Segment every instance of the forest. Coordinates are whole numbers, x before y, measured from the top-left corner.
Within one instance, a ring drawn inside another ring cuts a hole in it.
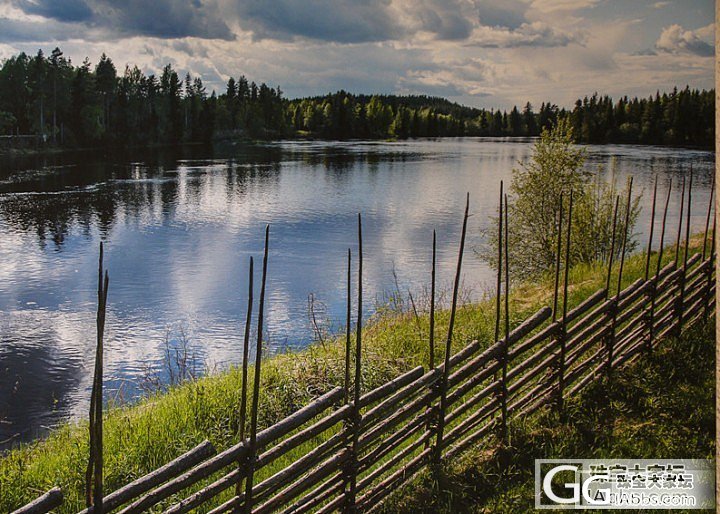
[[[617,100],[596,93],[576,101],[572,108],[559,107],[551,102],[543,102],[537,109],[528,102],[523,106],[505,110],[467,107],[442,98],[419,95],[360,95],[343,91],[305,99],[285,99],[280,88],[256,83],[243,76],[228,79],[224,91],[208,91],[200,77],[181,76],[168,63],[159,75],[146,75],[136,66],[127,66],[120,72],[111,59],[104,54],[95,66],[87,58],[77,67],[56,47],[48,57],[40,50],[34,57],[23,53],[4,60],[0,66],[0,135],[35,135],[50,145],[68,148],[192,143],[228,139],[272,139],[294,137],[311,137],[333,139],[400,139],[421,137],[474,136],[536,136],[562,118],[569,118],[576,143],[624,143],[703,147],[711,148],[714,143],[715,90],[676,89],[644,98],[621,98]]]

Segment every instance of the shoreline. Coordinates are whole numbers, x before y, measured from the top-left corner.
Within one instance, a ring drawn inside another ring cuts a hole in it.
[[[113,489],[166,463],[207,438],[215,448],[226,448],[237,442],[241,369],[233,367],[220,373],[193,380],[151,395],[132,405],[112,406],[104,411],[108,490]],[[68,513],[83,502],[81,471],[87,458],[87,421],[64,424],[44,439],[23,445],[0,455],[0,485],[7,493],[7,499],[0,499],[0,511],[34,496],[31,492],[59,485],[68,493],[65,504]],[[344,341],[342,337],[312,345],[300,351],[274,355],[264,361],[260,405],[260,426],[268,426],[341,383],[343,379]],[[427,331],[429,321],[425,312],[416,318],[412,312],[399,312],[374,318],[363,332],[365,377],[364,389],[370,389],[419,365],[427,365]],[[492,341],[493,297],[480,302],[462,306],[458,311],[455,330],[456,352],[471,340]],[[510,302],[514,320],[521,319],[552,301],[552,277],[548,276],[528,284],[519,284],[514,287]],[[606,265],[598,263],[575,265],[570,272],[569,307],[575,306],[605,282]],[[625,287],[643,274],[646,256],[641,252],[627,257],[623,283]],[[449,311],[437,311],[436,330],[440,337],[447,328]],[[691,237],[691,253],[701,252],[702,236]],[[675,257],[669,249],[662,260],[669,262]],[[443,348],[436,347],[436,358],[440,358]]]
[[[505,140],[509,142],[535,140],[538,136],[479,136],[475,135],[409,138],[402,139],[392,138],[368,138],[364,139],[348,138],[344,139],[316,137],[309,135],[296,135],[292,137],[272,138],[226,138],[205,142],[161,143],[146,145],[135,145],[121,146],[113,145],[89,147],[61,147],[57,146],[40,148],[0,148],[0,159],[7,158],[14,158],[91,153],[100,152],[106,153],[136,151],[167,150],[176,150],[186,148],[212,147],[216,145],[224,145],[277,143],[293,141],[328,142],[374,142],[397,143],[408,141],[414,141],[448,139],[470,139]],[[577,142],[577,146],[628,146],[699,151],[715,153],[715,146],[651,144],[636,142],[632,143],[624,142],[607,142],[599,143]]]

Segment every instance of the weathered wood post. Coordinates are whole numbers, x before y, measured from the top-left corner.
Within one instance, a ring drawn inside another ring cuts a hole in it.
[[[617,297],[610,298],[610,288],[612,269],[615,250],[617,222],[619,203],[619,195],[616,195],[613,217],[613,222],[610,253],[608,263],[606,282],[606,299],[610,300],[609,310],[607,316],[612,320],[617,308]],[[606,373],[610,374],[612,365],[614,333],[608,332],[604,337],[607,356]]]
[[[501,302],[502,267],[503,245],[502,247],[503,235],[503,200],[504,196],[503,189],[503,181],[500,181],[500,188],[499,210],[498,225],[498,255],[496,293],[496,312],[494,338],[494,343],[499,340]]]
[[[712,298],[712,274],[715,268],[716,250],[715,252],[716,236],[716,219],[713,219],[712,234],[710,253],[710,260],[707,273],[706,296],[704,314],[706,320],[709,319],[710,305]]]
[[[681,333],[684,321],[684,312],[686,280],[688,263],[690,232],[691,211],[692,201],[692,189],[693,175],[692,168],[691,166],[688,185],[687,208],[685,230],[685,240],[682,273],[680,279],[680,291],[678,299],[678,308],[677,315],[678,319],[677,330],[676,328],[677,334]]]
[[[11,514],[45,514],[62,505],[64,497],[62,490],[58,487],[54,487],[41,496],[37,498],[30,503],[13,511]]]
[[[102,416],[103,406],[103,359],[104,331],[109,280],[108,272],[106,270],[103,277],[103,265],[104,249],[102,241],[100,245],[98,272],[98,288],[97,292],[98,304],[96,319],[96,347],[94,373],[91,393],[89,419],[89,435],[90,443],[88,465],[86,471],[86,505],[89,509],[92,505],[94,514],[103,514],[103,420]]]
[[[709,318],[710,296],[712,285],[712,274],[714,267],[714,242],[715,220],[713,217],[713,242],[710,249],[710,258],[705,272],[707,278],[705,290],[705,296],[703,312],[703,317],[705,324]],[[714,176],[711,185],[711,189],[705,226],[703,245],[702,262],[705,262],[707,241],[710,227],[709,224],[712,212],[715,181]]]
[[[666,223],[672,189],[672,180],[671,178],[666,197],[662,221],[657,263],[655,273],[652,279],[651,294],[650,317],[648,347],[651,349],[654,342],[655,332],[654,322],[655,314],[655,308],[657,296],[657,287],[659,279],[660,271],[662,267],[662,263],[664,248],[664,241],[666,230]]]
[[[560,344],[558,388],[559,386],[559,404],[560,412],[563,413],[563,399],[565,383],[565,368],[566,350],[567,328],[568,290],[569,278],[569,274],[571,266],[571,234],[572,224],[573,194],[571,190],[569,199],[568,216],[565,256],[565,266],[563,290],[563,312],[561,325],[558,339]]]
[[[444,358],[444,363],[441,386],[436,442],[433,454],[433,463],[436,469],[439,469],[442,457],[443,440],[446,410],[448,382],[450,362],[452,337],[456,313],[462,262],[467,228],[467,224],[469,208],[469,192],[466,198],[466,204],[461,235],[459,252],[455,278],[449,323]]]
[[[435,307],[436,285],[436,231],[433,229],[432,248],[431,279],[431,291],[429,321],[429,343],[430,347],[429,356],[429,369],[434,369],[435,365]]]
[[[562,239],[562,230],[563,204],[564,198],[562,192],[560,196],[559,211],[557,229],[557,245],[555,259],[554,292],[553,296],[552,323],[556,326],[555,337],[558,342],[563,335],[562,325],[557,323],[557,319],[559,298],[559,283],[561,263]],[[558,395],[556,400],[558,409],[562,411],[563,406],[562,393],[562,380],[560,377],[560,362],[558,361],[556,365],[558,377]]]
[[[498,239],[497,237],[498,251],[496,286],[495,318],[494,337],[494,342],[498,342],[500,333],[502,281],[503,261],[503,230],[504,216],[503,201],[504,197],[503,188],[503,182],[501,179],[500,184],[500,193],[498,207]],[[502,405],[502,391],[496,390],[494,394],[497,401]],[[497,382],[497,373],[493,373],[493,382]]]
[[[676,241],[675,248],[675,259],[674,257],[675,268],[677,269],[679,261],[679,256],[680,246],[682,231],[682,225],[684,210],[685,187],[686,185],[685,178],[683,175],[681,190],[681,194],[680,211],[678,217],[678,228]]]
[[[352,350],[351,337],[351,311],[352,307],[351,296],[351,278],[352,268],[351,249],[348,247],[347,258],[347,278],[346,289],[347,293],[346,306],[346,329],[345,352],[344,375],[344,401],[345,405],[350,404],[351,354]],[[343,468],[343,493],[345,497],[344,511],[349,512],[354,504],[354,499],[350,501],[350,493],[349,489],[352,478],[352,469],[350,465],[350,459]],[[354,433],[354,417],[351,419],[345,419],[343,423],[343,428],[345,440],[345,448],[349,455],[351,451],[352,434]]]
[[[504,198],[504,256],[505,268],[504,272],[505,280],[505,302],[504,300],[505,311],[504,315],[505,321],[505,333],[504,338],[505,342],[502,347],[502,370],[501,389],[502,399],[501,422],[501,437],[503,444],[507,444],[508,440],[508,431],[507,427],[508,421],[508,413],[507,409],[508,399],[507,374],[509,346],[510,323],[509,314],[509,296],[510,292],[509,283],[509,264],[508,235],[508,205],[507,196],[505,193]]]
[[[436,231],[433,229],[432,250],[431,275],[431,291],[429,321],[429,370],[434,370],[435,366],[435,307],[436,285]],[[427,421],[426,426],[429,433],[433,433],[436,429],[438,422],[436,415],[437,411],[433,406],[433,400],[431,399],[425,412]],[[431,385],[431,390],[439,396],[439,385],[437,381]],[[427,438],[424,446],[426,449],[430,447],[431,442],[430,438]]]
[[[554,292],[553,299],[553,310],[552,319],[553,323],[557,321],[557,315],[559,299],[559,282],[561,263],[562,230],[562,223],[564,198],[562,194],[560,196],[559,211],[557,229],[557,246],[555,258]]]
[[[646,255],[645,272],[644,279],[646,282],[649,278],[649,272],[652,249],[652,244],[654,232],[656,205],[657,194],[658,180],[656,175],[654,183],[652,203],[651,209],[650,226]]]
[[[613,214],[613,218],[610,253],[609,252],[605,292],[606,290],[606,298],[609,298],[610,294],[611,275],[614,262],[615,247],[617,232],[617,219],[619,208],[619,195],[617,195],[615,199],[615,204]]]
[[[645,268],[644,279],[647,284],[649,277],[650,265],[654,232],[657,194],[658,180],[657,174],[654,183],[652,205],[651,210],[650,229],[647,246]],[[645,310],[644,321],[647,330],[646,349],[649,352],[652,348],[653,318],[653,311],[651,307],[655,293],[654,289],[655,285],[654,279],[650,284],[645,295],[645,299],[647,306]]]
[[[362,419],[360,408],[360,403],[362,371],[362,318],[363,312],[362,301],[363,287],[362,289],[363,267],[362,226],[361,214],[358,214],[358,293],[357,300],[358,304],[356,326],[355,363],[354,390],[352,416],[348,423],[347,427],[351,434],[351,442],[349,456],[345,468],[346,481],[347,485],[345,492],[345,512],[356,512],[357,485],[359,441]]]
[[[252,314],[253,294],[253,269],[254,265],[253,258],[251,255],[249,262],[248,281],[248,300],[244,333],[243,348],[241,399],[239,417],[239,426],[238,435],[241,442],[245,442],[245,433],[247,410],[247,384],[250,334],[250,330]],[[248,464],[247,455],[245,457],[238,459],[238,469],[242,476],[242,468]],[[241,496],[243,488],[243,481],[241,478],[236,484],[235,492],[237,497]],[[239,506],[233,510],[240,512]]]
[[[347,293],[346,316],[346,330],[345,353],[344,382],[344,403],[349,404],[350,377],[351,343],[351,249],[348,247],[347,258],[347,282],[346,287]]]
[[[620,262],[617,283],[617,291],[615,296],[615,300],[612,311],[612,315],[610,341],[610,347],[608,365],[608,372],[612,373],[612,363],[616,334],[617,322],[617,318],[619,311],[619,304],[621,300],[622,282],[626,251],[629,228],[630,213],[632,206],[632,195],[633,177],[631,176],[628,183],[628,193],[625,211],[625,215],[623,235],[620,258]]]
[[[711,185],[710,196],[708,202],[708,206],[705,225],[704,231],[703,244],[702,257],[702,261],[705,261],[706,256],[707,252],[707,242],[709,234],[710,226],[710,220],[712,212],[714,191],[715,187],[715,177],[713,176],[711,181]]]
[[[245,489],[245,499],[244,504],[246,514],[251,514],[253,503],[252,493],[254,477],[255,466],[257,458],[257,446],[256,442],[257,432],[258,411],[262,356],[262,341],[264,313],[264,307],[267,272],[269,244],[269,225],[267,225],[265,232],[265,240],[258,315],[257,338],[254,373],[253,394],[251,414],[250,439],[248,445],[248,465]]]

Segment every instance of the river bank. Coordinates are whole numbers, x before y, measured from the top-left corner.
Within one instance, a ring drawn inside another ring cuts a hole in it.
[[[219,138],[209,142],[184,142],[180,144],[156,144],[117,146],[69,147],[47,145],[32,147],[13,148],[5,146],[0,146],[0,158],[15,158],[35,156],[46,156],[83,153],[120,153],[134,151],[150,151],[155,150],[180,151],[185,148],[197,148],[227,145],[276,143],[290,141],[327,142],[351,142],[367,140],[381,142],[421,141],[425,139],[435,140],[440,138],[413,138],[341,139],[330,139],[305,131],[298,131],[297,133],[284,137],[252,138],[248,137],[236,138]],[[672,149],[681,149],[714,152],[714,146],[692,145],[678,145],[634,142],[630,143],[616,142],[594,144],[598,146],[638,146],[650,148],[654,147]],[[473,137],[492,140],[501,139],[523,141],[531,139],[526,136],[455,136],[456,138]],[[447,135],[444,139],[453,138]]]
[[[312,342],[314,330],[308,320],[308,296],[312,294],[321,331],[332,333],[344,324],[344,278],[347,247],[352,245],[358,211],[367,223],[365,253],[368,315],[398,288],[419,297],[427,286],[432,230],[438,232],[438,281],[446,288],[455,265],[463,198],[470,191],[472,217],[468,220],[468,258],[462,267],[468,298],[478,302],[493,284],[494,273],[476,254],[486,242],[484,236],[496,206],[499,182],[512,180],[512,168],[532,154],[531,142],[444,139],[429,141],[333,143],[293,142],[233,147],[208,153],[203,148],[122,155],[61,155],[45,158],[28,158],[16,174],[6,165],[0,174],[0,256],[5,274],[0,282],[0,325],[4,328],[0,360],[0,440],[29,441],[68,419],[83,419],[87,413],[94,304],[98,244],[105,243],[111,280],[106,371],[108,393],[130,401],[144,394],[144,377],[164,371],[166,335],[174,343],[187,333],[201,373],[238,364],[243,356],[236,337],[241,331],[248,277],[241,270],[250,255],[259,256],[265,223],[271,224],[273,248],[270,264],[267,331],[268,353],[298,350]],[[653,182],[657,177],[660,193],[673,184],[667,226],[678,227],[679,177],[694,169],[690,230],[703,230],[715,157],[710,153],[652,148],[588,147],[588,171],[603,167],[602,179],[634,177],[636,194],[642,192],[638,240],[647,239]]]
[[[131,406],[110,406],[105,415],[105,462],[107,491],[113,489],[160,466],[201,441],[208,438],[218,450],[227,447],[237,441],[240,370],[233,368],[223,373],[184,383],[163,393],[157,393]],[[65,425],[46,439],[9,452],[0,459],[0,487],[3,491],[0,509],[9,510],[35,497],[40,492],[58,484],[65,491],[66,499],[61,512],[76,512],[83,504],[83,476],[87,455],[87,427],[82,423]],[[344,358],[342,338],[315,343],[303,351],[274,355],[263,364],[259,425],[268,426],[302,406],[315,397],[342,383]],[[379,310],[363,334],[363,388],[370,389],[417,365],[428,365],[427,334],[429,322],[426,314],[387,309]],[[454,339],[456,352],[471,340],[491,341],[494,322],[494,301],[489,299],[465,305],[458,311]],[[548,277],[536,283],[513,286],[510,304],[512,321],[521,320],[552,300],[552,278]],[[571,271],[568,305],[572,307],[605,284],[606,269],[602,264],[576,266]],[[644,274],[645,255],[637,254],[627,260],[622,282],[625,286]],[[437,315],[436,334],[440,342],[447,328],[448,312],[442,309]],[[692,239],[692,254],[702,250],[702,236]],[[675,257],[671,248],[664,253],[664,263]],[[436,348],[438,361],[444,350],[441,344]]]

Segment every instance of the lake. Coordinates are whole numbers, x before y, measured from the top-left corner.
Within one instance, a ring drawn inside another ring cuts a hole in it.
[[[471,195],[471,213],[462,279],[474,299],[491,289],[492,271],[476,256],[497,201],[500,179],[509,180],[512,168],[531,154],[532,141],[464,138],[394,142],[288,142],[228,145],[222,148],[143,151],[129,154],[67,154],[0,161],[0,449],[37,437],[61,421],[87,416],[94,351],[98,245],[104,240],[110,279],[105,355],[106,400],[130,401],[157,379],[164,380],[166,342],[175,349],[186,341],[191,362],[200,373],[240,362],[249,257],[254,255],[259,272],[265,224],[271,225],[266,321],[269,351],[302,348],[314,338],[307,305],[312,293],[317,317],[336,329],[344,324],[346,248],[356,248],[357,212],[363,215],[366,316],[395,289],[419,291],[429,283],[432,229],[438,232],[438,272],[440,287],[448,287],[453,276],[466,191]],[[646,243],[653,179],[658,175],[661,189],[694,167],[692,227],[698,231],[704,226],[715,153],[668,147],[588,146],[588,166],[616,170],[621,181],[633,174],[636,192],[645,192],[638,226],[642,248]],[[676,236],[679,193],[671,198],[668,241]]]

